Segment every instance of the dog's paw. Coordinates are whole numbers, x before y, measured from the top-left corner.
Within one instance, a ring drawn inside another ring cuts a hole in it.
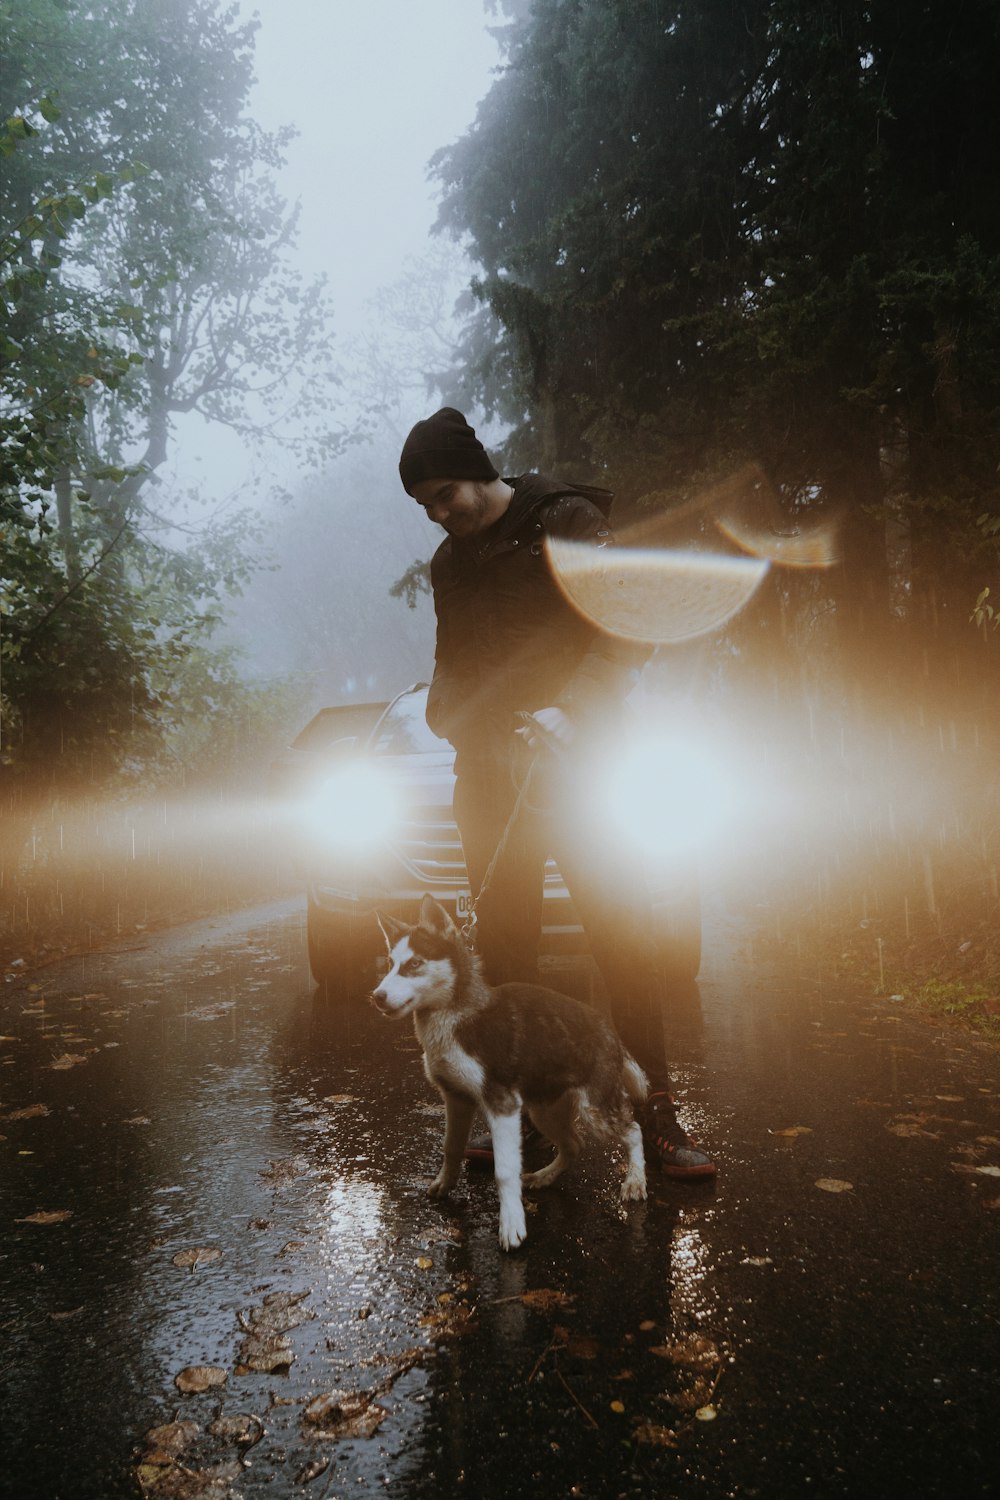
[[[428,1195],[434,1198],[438,1198],[446,1196],[455,1184],[455,1178],[441,1171],[429,1185],[427,1189]]]
[[[635,1176],[630,1173],[624,1179],[621,1189],[621,1202],[645,1201],[647,1197],[647,1190],[645,1176]]]
[[[523,1207],[519,1207],[517,1211],[501,1215],[499,1231],[500,1247],[506,1251],[517,1249],[525,1240],[527,1231]]]
[[[552,1185],[561,1174],[562,1169],[555,1170],[551,1164],[548,1167],[524,1174],[522,1178],[522,1186],[529,1190],[534,1190],[546,1188]]]

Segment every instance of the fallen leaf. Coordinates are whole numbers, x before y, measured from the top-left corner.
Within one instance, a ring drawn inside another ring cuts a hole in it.
[[[243,1447],[249,1447],[259,1442],[264,1432],[264,1424],[261,1418],[254,1414],[236,1414],[230,1417],[222,1416],[215,1419],[207,1428],[208,1433],[225,1442],[230,1442]]]
[[[935,1133],[927,1131],[917,1124],[904,1122],[886,1123],[885,1130],[900,1138],[913,1137],[923,1137],[931,1139],[941,1139]]]
[[[657,1325],[653,1320],[646,1319],[641,1322],[639,1326],[640,1331],[646,1332],[654,1330]]]
[[[938,1100],[944,1102],[964,1102],[964,1096],[957,1096],[936,1094],[934,1097]]]
[[[309,1164],[304,1158],[297,1157],[276,1161],[270,1161],[267,1168],[260,1173],[261,1178],[275,1188],[282,1188],[309,1171]]]
[[[204,1365],[198,1365],[183,1368],[174,1378],[174,1384],[182,1393],[192,1394],[223,1386],[228,1382],[228,1372],[223,1368]]]
[[[761,1267],[773,1264],[773,1259],[769,1256],[759,1256],[755,1257],[746,1257],[740,1263],[754,1267]]]
[[[843,1180],[828,1178],[822,1178],[815,1181],[815,1186],[826,1192],[833,1193],[841,1193],[854,1190],[854,1184]]]
[[[537,1289],[521,1294],[518,1300],[531,1309],[543,1311],[556,1307],[565,1307],[571,1305],[575,1299],[575,1295],[554,1289]]]
[[[54,1070],[67,1070],[77,1065],[86,1063],[87,1059],[85,1055],[65,1053],[53,1061],[49,1066]]]
[[[713,1404],[708,1404],[695,1410],[695,1418],[700,1421],[707,1422],[716,1420],[717,1415],[717,1409]]]
[[[640,1443],[667,1448],[678,1448],[677,1433],[671,1428],[650,1423],[643,1423],[633,1429],[633,1438]]]
[[[187,1268],[193,1272],[199,1265],[210,1264],[215,1262],[222,1258],[222,1250],[216,1247],[198,1247],[179,1251],[172,1258],[172,1264],[179,1268]]]
[[[468,1331],[470,1322],[476,1309],[463,1302],[458,1304],[443,1307],[439,1311],[426,1314],[419,1319],[418,1326],[432,1330],[435,1338],[444,1338],[460,1336]]]
[[[586,1360],[593,1360],[597,1358],[600,1351],[600,1346],[596,1338],[586,1335],[574,1333],[569,1336],[566,1346],[566,1351],[573,1357]]]
[[[615,1399],[609,1403],[611,1410],[619,1414],[623,1414],[626,1409],[624,1404],[621,1400]]]
[[[286,1334],[274,1334],[262,1337],[251,1335],[243,1340],[238,1351],[238,1361],[234,1373],[239,1376],[256,1372],[271,1374],[289,1370],[296,1357]]]
[[[978,1166],[974,1169],[977,1174],[990,1177],[1000,1178],[1000,1167],[994,1166]]]
[[[424,1256],[416,1257],[416,1264],[419,1268],[424,1270],[432,1268],[434,1263],[430,1257]]]
[[[127,1119],[122,1122],[125,1126],[148,1126],[151,1122],[149,1117],[138,1115]]]
[[[303,1418],[312,1430],[310,1435],[320,1439],[339,1441],[350,1438],[371,1438],[388,1413],[385,1408],[373,1403],[374,1393],[361,1391],[349,1392],[335,1390],[314,1397],[304,1409]]]
[[[149,1448],[158,1450],[172,1459],[180,1454],[198,1437],[200,1429],[197,1423],[186,1421],[175,1421],[150,1429],[145,1435],[145,1442]]]
[[[23,1222],[43,1225],[47,1225],[65,1221],[74,1214],[72,1210],[60,1210],[58,1211],[39,1211],[23,1218],[16,1219],[15,1222]]]
[[[295,1483],[301,1486],[309,1483],[327,1470],[331,1462],[330,1458],[315,1460],[303,1466],[295,1476]]]
[[[14,1121],[50,1115],[50,1108],[41,1102],[36,1104],[19,1109],[2,1116],[0,1118],[6,1121]]]
[[[710,1399],[713,1387],[707,1379],[699,1378],[688,1388],[680,1390],[670,1395],[668,1399],[672,1405],[683,1411],[694,1412],[705,1407]]]
[[[796,1137],[800,1135],[813,1132],[811,1127],[798,1125],[778,1130],[769,1130],[768,1133],[774,1136],[783,1137]]]
[[[691,1336],[650,1348],[649,1353],[668,1360],[672,1363],[694,1369],[706,1369],[715,1367],[719,1361],[719,1352],[715,1343],[709,1339],[696,1335]]]

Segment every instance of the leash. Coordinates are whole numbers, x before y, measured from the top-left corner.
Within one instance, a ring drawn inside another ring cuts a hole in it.
[[[516,717],[524,728],[529,728],[540,744],[533,756],[518,790],[512,810],[488,865],[484,877],[466,920],[461,929],[461,934],[470,947],[474,945],[474,932],[477,920],[476,911],[491,882],[497,865],[505,849],[522,808],[526,802],[533,775],[546,756],[558,760],[563,752],[563,747],[555,737],[528,712],[517,712]],[[543,802],[539,805],[528,804],[530,811],[542,813],[548,810]]]
[[[492,880],[497,865],[505,849],[527,796],[528,791],[538,760],[537,754],[530,763],[526,774],[520,785],[512,810],[488,865],[482,881],[467,918],[461,929],[461,935],[470,947],[474,947],[474,933],[477,920],[477,909]]]

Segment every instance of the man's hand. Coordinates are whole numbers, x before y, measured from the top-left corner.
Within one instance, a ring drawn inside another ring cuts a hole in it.
[[[521,726],[515,731],[527,744],[532,751],[546,749],[555,753],[564,753],[573,747],[577,733],[576,726],[566,713],[555,705],[538,710],[532,714],[523,713],[518,715]]]

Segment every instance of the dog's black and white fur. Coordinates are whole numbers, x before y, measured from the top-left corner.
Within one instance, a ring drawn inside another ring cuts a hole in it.
[[[428,1079],[439,1089],[447,1106],[443,1164],[429,1189],[432,1196],[444,1196],[457,1181],[475,1110],[482,1109],[490,1128],[500,1204],[499,1238],[505,1250],[517,1248],[527,1235],[521,1189],[521,1111],[523,1106],[538,1129],[555,1144],[556,1154],[549,1165],[524,1177],[525,1186],[548,1187],[578,1156],[583,1131],[622,1142],[627,1152],[627,1168],[620,1195],[624,1202],[647,1197],[642,1137],[632,1110],[649,1092],[646,1077],[607,1021],[593,1008],[542,986],[510,982],[491,989],[482,976],[480,964],[442,905],[425,895],[415,927],[379,916],[389,952],[390,969],[371,997],[381,1012],[394,1018],[412,1015]]]

